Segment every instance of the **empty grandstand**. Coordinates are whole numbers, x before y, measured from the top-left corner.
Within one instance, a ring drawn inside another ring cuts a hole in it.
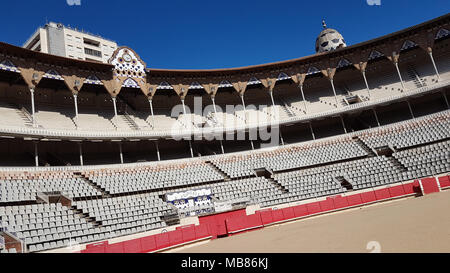
[[[322,38],[336,30],[325,29],[315,55],[293,60],[263,65],[224,70],[169,70],[149,68],[131,48],[119,47],[107,64],[75,60],[31,51],[0,42],[0,234],[1,252],[40,252],[122,238],[136,238],[177,229],[190,219],[253,207],[261,210],[354,193],[429,177],[444,176],[450,172],[450,116],[449,103],[450,59],[449,44],[450,16],[446,15],[413,27],[349,47],[342,43],[330,50]]]

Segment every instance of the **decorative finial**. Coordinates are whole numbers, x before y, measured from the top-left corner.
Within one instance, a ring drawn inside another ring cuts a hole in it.
[[[327,26],[324,18],[322,21],[323,28],[326,29],[327,27]]]

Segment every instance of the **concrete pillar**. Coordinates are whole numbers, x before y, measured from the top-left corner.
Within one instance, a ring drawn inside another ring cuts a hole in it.
[[[279,133],[280,134],[280,138],[282,146],[284,146],[285,145],[283,137],[281,131],[281,127]]]
[[[34,92],[35,91],[34,88],[30,88],[31,100],[32,114],[31,112],[32,117],[32,121],[33,127],[36,127],[35,110]]]
[[[367,80],[365,71],[362,71],[362,73],[365,83],[368,94],[369,100],[371,97],[370,90]]]
[[[406,103],[407,102],[410,113],[412,118],[415,118],[415,116],[414,116],[412,108],[409,101],[407,99]]]
[[[438,71],[437,67],[435,63],[435,61],[432,54],[432,51],[429,51],[429,55],[431,60],[436,74],[438,78],[438,82],[440,79],[440,75]]]
[[[244,94],[242,94],[240,95],[242,104],[244,109],[244,120],[246,124],[247,122],[247,114],[245,102],[244,98]],[[253,142],[252,145],[253,147]]]
[[[155,128],[155,123],[154,114],[152,102],[152,99],[149,99],[149,103],[151,112],[152,120],[152,127]]]
[[[123,154],[122,147],[122,143],[120,142],[118,143],[119,147],[120,159],[121,164],[124,164]]]
[[[80,166],[83,166],[84,164],[83,157],[82,142],[78,142],[79,150]]]
[[[77,98],[77,94],[73,94],[74,101],[75,113],[76,126],[78,127],[78,111]]]
[[[216,115],[217,113],[217,111],[215,102],[215,98],[213,97],[211,97],[212,102],[213,104],[213,108]]]
[[[39,167],[39,162],[38,147],[38,142],[36,141],[32,142],[34,143],[34,149],[35,165],[37,167]]]
[[[271,98],[272,106],[275,107],[274,99],[273,95],[273,91],[269,91],[270,96]]]
[[[374,114],[378,127],[380,127],[381,126],[379,121],[378,116],[374,107],[372,110]]]
[[[155,141],[156,151],[157,149],[157,155],[158,161],[161,161],[160,152],[159,148],[159,144],[158,141]]]
[[[116,118],[117,115],[117,110],[116,99],[117,98],[113,97],[112,98],[114,109],[114,114]]]
[[[223,141],[221,140],[220,139],[220,143],[222,154],[225,154],[223,145]]]
[[[186,109],[184,101],[184,99],[181,99],[182,104],[183,108],[183,114],[186,115]]]
[[[192,146],[192,142],[193,141],[189,140],[189,144],[191,156],[191,158],[194,158],[194,155]]]
[[[313,141],[314,140],[316,139],[313,129],[312,124],[313,123],[309,122],[309,125],[311,133],[313,137]]]
[[[304,106],[305,110],[305,114],[307,111],[307,107],[305,97],[303,88],[303,84],[300,84],[299,86],[301,93]]]
[[[450,107],[447,97],[445,91],[442,91],[442,94],[446,103],[447,107],[448,110]]]
[[[272,106],[272,115],[271,122],[273,122],[274,121],[276,117],[275,112],[275,104],[273,95],[273,91],[271,91],[273,90],[269,91],[270,96],[273,108]]]
[[[332,79],[330,79],[330,81],[332,88],[335,98],[336,103],[336,107],[338,107],[339,103],[338,102],[336,93],[334,84],[334,80]]]
[[[344,120],[342,116],[340,116],[340,118],[342,125],[344,129],[344,132],[347,133],[347,131]]]
[[[399,78],[400,79],[403,91],[405,91],[405,88],[403,80],[399,69],[398,62],[394,62]]]

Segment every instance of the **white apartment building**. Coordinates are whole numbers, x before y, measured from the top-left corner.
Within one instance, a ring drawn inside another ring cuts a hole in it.
[[[118,48],[117,44],[113,41],[102,38],[98,36],[76,30],[57,23],[50,22],[43,27],[38,28],[35,32],[27,41],[23,46],[24,48],[50,54],[76,59],[102,62],[107,63],[113,53]]]

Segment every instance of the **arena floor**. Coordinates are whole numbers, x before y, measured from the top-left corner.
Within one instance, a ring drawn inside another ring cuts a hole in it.
[[[450,190],[418,198],[412,198],[393,201],[311,218],[266,228],[212,241],[206,243],[194,245],[170,251],[176,253],[273,253],[300,253],[319,252],[346,253],[351,252],[366,253],[371,252],[374,248],[368,248],[368,243],[374,241],[378,242],[382,252],[441,252],[450,253]]]

